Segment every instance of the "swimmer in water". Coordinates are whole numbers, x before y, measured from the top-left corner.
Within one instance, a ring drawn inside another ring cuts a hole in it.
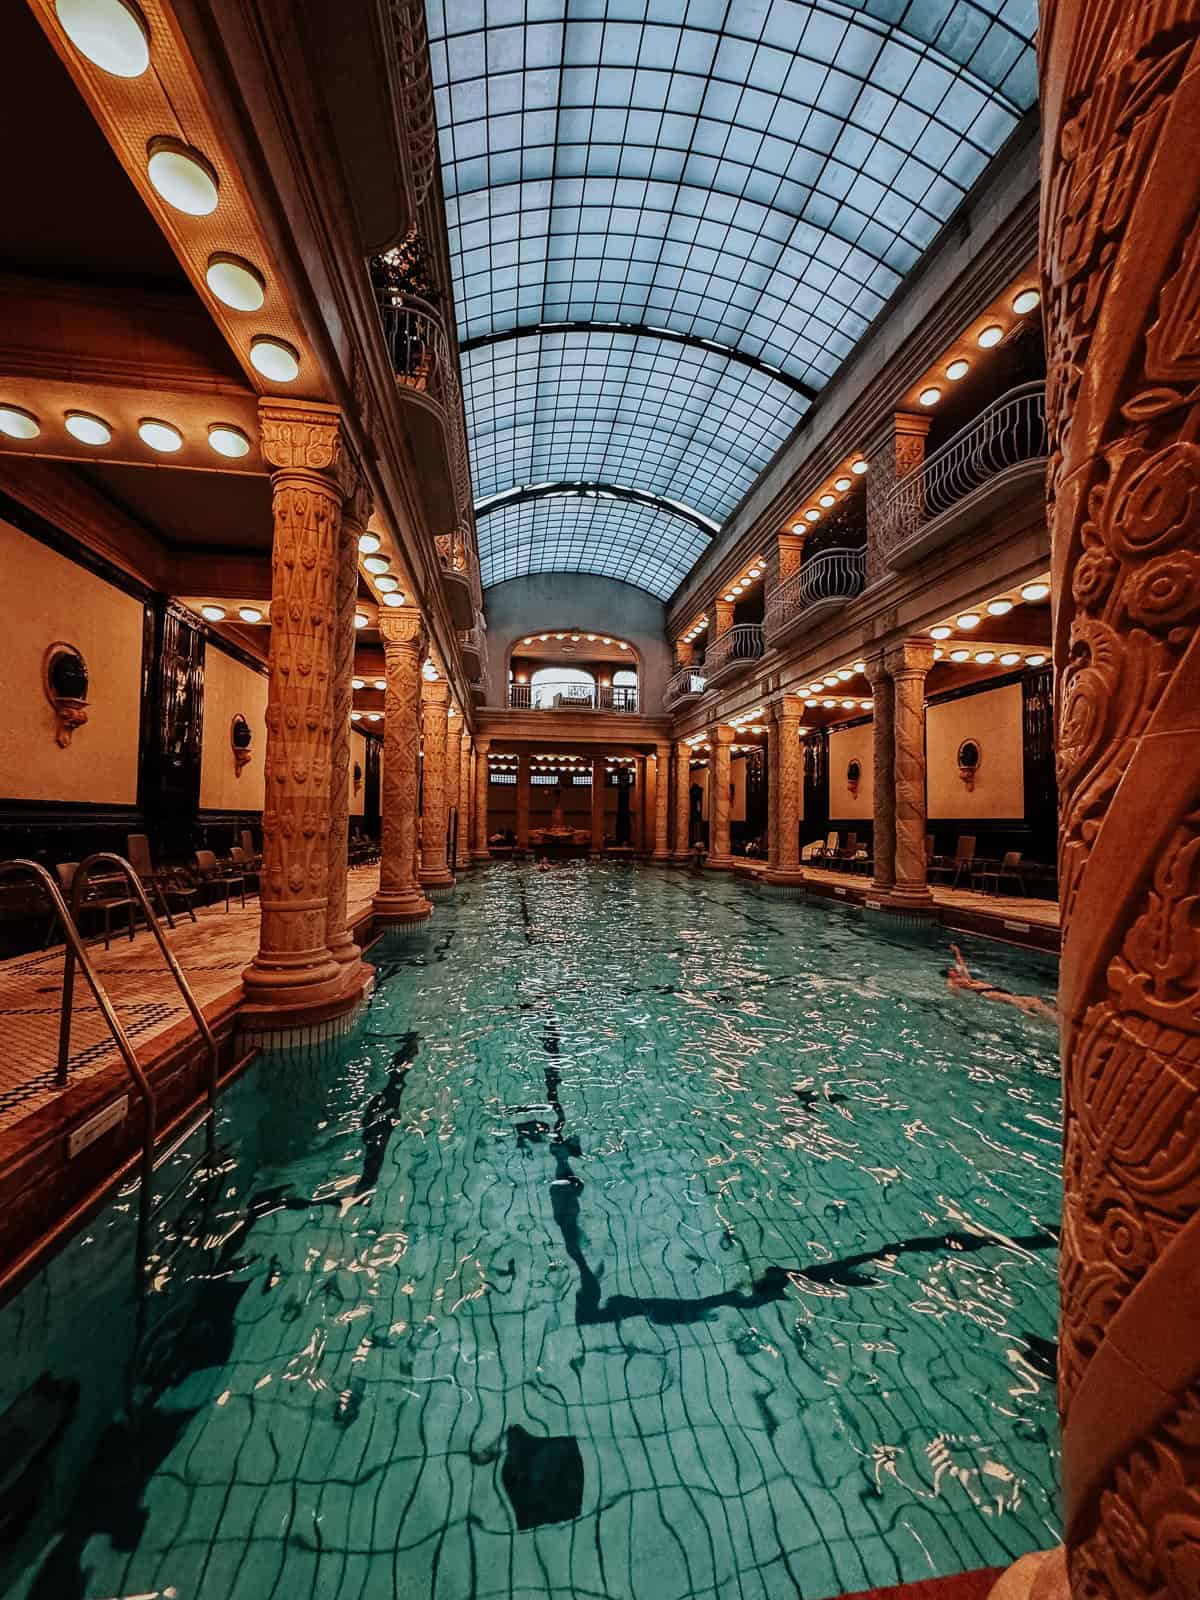
[[[546,857],[541,857],[536,864],[536,869],[539,873],[543,873],[551,871],[551,864]]]
[[[1050,1020],[1057,1020],[1057,1014],[1053,1007],[1039,997],[1015,994],[1005,989],[994,986],[972,976],[957,945],[951,945],[955,964],[947,973],[947,987],[952,992],[967,992],[976,994],[985,999],[1013,1006],[1027,1015],[1044,1017]]]

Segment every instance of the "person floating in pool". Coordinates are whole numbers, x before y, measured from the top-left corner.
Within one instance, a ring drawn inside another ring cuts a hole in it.
[[[539,873],[543,873],[551,871],[551,864],[547,857],[542,856],[536,863],[536,869]]]
[[[951,948],[955,959],[954,965],[947,973],[947,987],[952,992],[967,992],[977,994],[982,998],[1013,1006],[1028,1015],[1057,1020],[1057,1014],[1053,1006],[1039,997],[1030,995],[1020,995],[973,977],[958,946],[953,944]]]

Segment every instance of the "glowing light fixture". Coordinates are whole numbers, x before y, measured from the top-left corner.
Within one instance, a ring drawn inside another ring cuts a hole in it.
[[[869,469],[869,463],[864,459],[860,459],[852,464],[851,471],[856,475],[861,476],[866,474]]]
[[[840,492],[844,492],[850,489],[851,485],[851,479],[844,477],[839,477],[835,482],[834,487]]]
[[[930,386],[921,391],[918,398],[921,405],[926,407],[930,407],[936,404],[939,400],[941,396],[941,392],[939,388],[935,386]]]
[[[365,688],[365,681],[355,676],[352,680],[352,689],[357,691]]]
[[[376,554],[365,557],[363,564],[367,570],[373,574],[381,574],[386,572],[390,564],[389,557]]]
[[[820,694],[824,686],[822,681],[819,680],[814,682],[810,683],[810,691],[815,694]]]
[[[867,711],[873,709],[873,700],[869,698],[860,701],[859,703],[860,709]]]
[[[827,509],[836,504],[836,498],[832,493],[827,493],[820,496],[818,502],[821,507]]]
[[[1026,664],[1030,666],[1037,667],[1043,665],[1047,658],[1045,654],[1038,652],[1030,655],[1026,657]]]
[[[756,579],[761,576],[762,570],[759,566],[755,566],[749,569],[749,577],[752,579]]]
[[[949,638],[953,630],[949,626],[943,625],[939,625],[930,629],[930,636],[936,640],[941,640]]]
[[[384,679],[377,679],[373,681],[373,687],[379,691],[385,691],[387,687],[386,680]]]
[[[978,336],[978,343],[980,347],[986,349],[991,348],[998,344],[1003,337],[1003,328],[997,324],[992,324],[982,330]]]
[[[944,651],[939,647],[935,647],[933,651],[933,659],[936,661],[942,659],[944,655]]]
[[[241,257],[220,254],[210,256],[206,272],[206,283],[215,297],[230,309],[242,312],[257,311],[263,306],[265,298],[265,282],[258,270]]]
[[[377,590],[381,593],[385,593],[393,591],[399,588],[399,580],[389,574],[376,575],[375,584]]]
[[[1034,583],[1024,586],[1021,590],[1021,596],[1023,600],[1030,602],[1037,602],[1046,598],[1050,593],[1049,585],[1042,583]]]
[[[362,719],[362,712],[358,710],[353,710],[351,713],[351,721],[357,721]]]
[[[281,340],[260,336],[251,340],[250,355],[251,363],[259,373],[273,382],[288,383],[296,380],[300,371],[300,356],[293,346]]]
[[[40,433],[40,424],[36,416],[20,407],[0,405],[0,432],[14,439],[25,440],[37,437]]]
[[[630,648],[628,643],[621,641],[618,647],[622,650],[627,650]]]
[[[822,701],[822,706],[827,709],[835,707],[836,703],[833,699],[827,698]]]
[[[1035,309],[1040,302],[1040,292],[1032,287],[1019,292],[1012,301],[1012,310],[1019,315],[1026,315]]]
[[[205,620],[215,623],[225,619],[226,613],[223,607],[215,604],[201,605],[201,614]]]
[[[173,208],[191,216],[211,215],[218,203],[218,182],[214,169],[198,151],[174,138],[161,137],[152,140],[149,147],[147,172],[152,186],[161,198]]]
[[[853,663],[853,671],[856,673],[861,674],[865,673],[866,667],[866,663],[862,660],[858,660]]]
[[[55,11],[65,34],[78,51],[94,64],[111,75],[129,79],[141,76],[149,65],[150,55],[148,30],[139,12],[124,0],[55,0]]]
[[[590,642],[595,642],[597,637],[595,634],[588,634],[586,639]],[[526,641],[527,643],[531,641]]]
[[[852,699],[844,699],[841,703],[843,709],[852,709],[856,707],[857,702]]]
[[[969,370],[969,363],[964,359],[960,358],[950,363],[946,370],[946,377],[954,382],[960,381]]]
[[[839,680],[837,674],[833,673],[825,676],[823,680],[824,686],[831,687],[835,687]]]
[[[853,672],[849,669],[839,669],[836,674],[836,678],[840,681],[847,681],[853,676]]]
[[[1015,665],[1021,661],[1021,657],[1019,652],[1006,652],[1000,656],[1001,663],[1007,666]]]
[[[368,713],[368,721],[377,722],[381,720],[382,714],[378,712]]]
[[[820,512],[814,508],[809,508],[804,514],[806,520],[810,523],[814,523],[820,520]]]
[[[382,596],[383,604],[394,608],[402,606],[405,602],[404,595],[398,592],[386,593]]]
[[[736,594],[732,592],[724,594],[723,599],[727,602],[733,602],[736,598]]]
[[[369,624],[369,619],[365,614],[359,613],[355,613],[355,629],[361,629],[366,628]]]
[[[241,620],[248,623],[255,624],[262,621],[264,613],[259,608],[250,606],[244,606],[238,608],[238,615]]]
[[[970,660],[970,652],[964,648],[959,648],[950,652],[950,660],[959,663]]]
[[[998,617],[1008,614],[1013,608],[1013,600],[1002,598],[988,602],[987,610],[990,615]]]
[[[183,437],[180,431],[171,424],[158,419],[147,418],[140,421],[138,427],[138,433],[143,442],[159,453],[174,453],[180,450],[183,444]]]
[[[105,445],[111,441],[112,433],[110,426],[102,419],[92,414],[79,411],[70,411],[65,414],[65,426],[69,434],[81,443],[97,447]]]
[[[977,664],[984,665],[989,664],[995,660],[995,653],[991,651],[986,650],[977,652],[974,658]]]
[[[376,533],[368,531],[359,536],[358,547],[361,554],[366,555],[375,554],[381,547],[382,540]]]
[[[229,424],[210,424],[208,435],[210,447],[219,454],[227,458],[234,459],[246,456],[250,450],[250,441],[244,432]]]
[[[607,636],[602,636],[602,643],[606,645],[611,645],[613,641],[611,637]]]
[[[967,612],[957,616],[957,627],[965,631],[970,630],[976,627],[979,623],[981,619],[979,613]]]

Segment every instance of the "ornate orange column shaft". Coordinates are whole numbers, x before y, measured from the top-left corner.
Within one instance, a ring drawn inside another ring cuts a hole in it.
[[[457,708],[451,706],[447,721],[446,740],[446,782],[447,836],[449,832],[449,816],[452,811],[455,815],[455,832],[452,858],[448,840],[447,849],[447,868],[452,872],[457,863],[457,855],[464,827],[462,779],[463,719]]]
[[[338,410],[311,402],[294,404],[265,399],[260,402],[261,448],[271,470],[274,523],[265,788],[260,948],[243,976],[251,1025],[293,1024],[299,1014],[339,1002],[346,992],[347,970],[331,955],[326,942],[328,887],[333,682],[336,650],[337,580],[342,494],[336,475],[341,443]]]
[[[602,756],[592,756],[591,821],[590,850],[593,855],[600,855],[603,851],[605,832],[605,805],[606,759]]]
[[[768,815],[767,822],[767,875],[775,871],[778,863],[779,833],[779,742],[778,729],[774,721],[772,711],[768,729],[766,752],[767,762]]]
[[[675,746],[674,799],[674,857],[677,862],[687,861],[689,854],[690,795],[691,789],[691,747],[679,740]]]
[[[655,768],[654,850],[652,860],[661,864],[669,863],[671,859],[669,840],[669,827],[670,807],[669,802],[670,746],[667,742],[656,745]]]
[[[933,660],[933,645],[926,640],[909,640],[886,652],[885,664],[894,686],[895,880],[888,902],[894,909],[918,913],[932,908],[934,902],[927,882],[926,833],[926,773],[924,684]]]
[[[490,738],[477,737],[475,744],[475,790],[473,812],[473,828],[472,859],[477,862],[486,862],[491,859],[488,844],[489,778],[489,762]]]
[[[419,743],[418,723],[422,664],[425,646],[422,619],[416,608],[380,609],[379,628],[384,645],[386,680],[382,799],[382,843],[380,887],[373,904],[378,919],[402,926],[425,921],[433,907],[420,891],[415,870],[417,819]]]
[[[531,772],[530,757],[528,753],[522,752],[518,754],[518,777],[516,803],[516,843],[518,851],[527,851],[529,843],[530,802],[531,794]]]
[[[1063,1496],[1071,1590],[1077,1596],[1193,1598],[1200,1580],[1200,874],[1200,160],[1200,5],[1194,0],[1059,0],[1041,10],[1043,296],[1047,337],[1050,476],[1063,945],[1059,988],[1065,1113],[1059,1396],[1063,1422]]]
[[[776,888],[797,892],[804,880],[799,857],[799,820],[801,788],[801,755],[799,734],[804,704],[802,698],[786,694],[773,704],[769,746],[772,766],[776,774],[775,793],[777,812],[775,835],[775,861],[764,880]]]
[[[442,678],[422,683],[422,715],[423,747],[421,853],[420,883],[423,890],[436,892],[453,888],[455,880],[447,865],[447,730],[450,693],[448,683]]]
[[[867,675],[872,688],[873,741],[873,889],[883,894],[890,894],[895,883],[896,809],[895,772],[895,691],[893,681],[886,668],[882,653],[867,660]]]
[[[459,823],[455,866],[456,870],[468,870],[471,864],[472,824],[471,816],[473,795],[472,770],[472,750],[470,737],[464,725],[460,721],[459,762]]]
[[[710,787],[710,849],[705,863],[714,870],[729,870],[732,866],[730,847],[730,747],[735,736],[733,728],[723,723],[710,728],[708,737],[711,748]]]
[[[349,820],[349,772],[350,768],[354,661],[356,632],[355,619],[358,582],[358,543],[372,510],[370,491],[361,473],[343,456],[342,484],[346,496],[343,502],[336,571],[336,614],[331,701],[332,736],[329,826],[329,868],[326,919],[326,944],[336,960],[347,965],[361,960],[361,952],[348,930],[347,899]]]

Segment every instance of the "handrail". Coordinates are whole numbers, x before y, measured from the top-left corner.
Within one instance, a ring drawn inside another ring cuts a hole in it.
[[[43,866],[23,857],[0,862],[0,877],[12,876],[18,871],[31,873],[44,889],[62,925],[65,947],[62,1016],[66,1021],[65,1031],[60,1020],[60,1044],[55,1083],[64,1087],[68,1081],[67,1061],[69,1052],[70,1012],[73,1003],[74,967],[77,960],[127,1070],[144,1102],[144,1123],[140,1164],[142,1192],[138,1221],[138,1283],[147,1254],[149,1218],[148,1200],[153,1180],[157,1119],[157,1108],[153,1090],[110,999],[91,966],[73,914],[56,883]],[[139,897],[148,912],[148,903],[139,883]],[[133,868],[121,862],[130,874]],[[97,858],[91,856],[85,866]]]
[[[706,687],[706,669],[704,664],[689,663],[678,668],[668,681],[664,697],[665,702],[669,707],[682,699],[703,694]]]
[[[708,680],[731,662],[755,660],[762,656],[765,648],[764,629],[761,623],[735,624],[713,639],[706,652],[706,668]]]
[[[866,549],[840,546],[818,551],[769,595],[767,603],[767,624],[770,631],[776,633],[820,603],[854,598],[863,590],[866,573]]]

